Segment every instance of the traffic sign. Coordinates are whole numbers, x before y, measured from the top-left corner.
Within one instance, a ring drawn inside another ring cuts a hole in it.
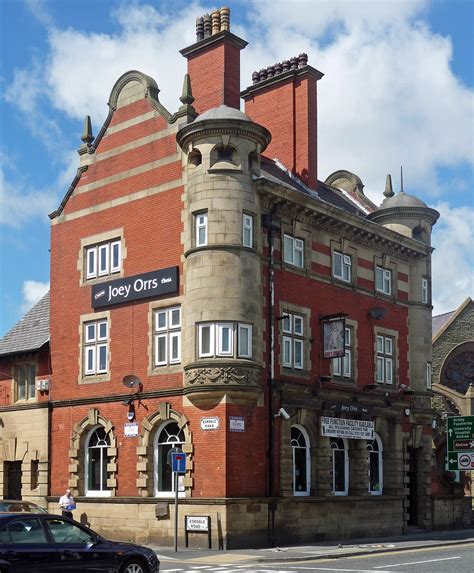
[[[180,473],[185,473],[186,469],[186,454],[183,452],[172,452],[171,457],[171,467],[173,472]]]
[[[474,416],[458,416],[447,418],[447,434],[448,466],[449,470],[462,470],[467,471],[474,470]]]

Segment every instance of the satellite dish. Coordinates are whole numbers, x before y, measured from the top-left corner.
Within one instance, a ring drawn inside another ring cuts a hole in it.
[[[125,386],[129,388],[133,388],[137,387],[141,384],[140,380],[137,376],[133,375],[127,375],[123,378],[122,382]]]

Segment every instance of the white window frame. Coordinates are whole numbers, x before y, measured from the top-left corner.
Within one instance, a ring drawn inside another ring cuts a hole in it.
[[[367,460],[368,466],[368,492],[372,495],[382,495],[383,491],[383,446],[380,438],[377,433],[374,432],[374,440],[372,441],[367,440],[367,444],[368,456]],[[371,480],[370,471],[371,467],[370,458],[371,455],[378,455],[378,468],[379,480],[377,489],[371,489]],[[368,448],[371,447],[373,441],[375,441],[377,445],[378,449],[376,451]]]
[[[252,325],[248,324],[238,323],[238,348],[237,354],[238,358],[252,358],[252,351],[253,353],[252,344]],[[248,351],[244,352],[241,345],[242,335],[243,331],[245,334],[247,342]]]
[[[167,425],[177,423],[173,418],[165,422],[156,430],[153,442],[153,489],[154,497],[159,498],[168,498],[175,495],[175,481],[173,476],[171,480],[171,490],[158,490],[159,474],[159,459],[158,448],[160,444],[164,446],[169,444],[173,447],[177,447],[181,448],[184,443],[184,434],[182,440],[175,439],[164,441],[160,441],[160,436]],[[180,475],[178,477],[178,498],[185,498],[185,488],[183,484],[183,480],[184,476]],[[174,435],[174,438],[179,438],[179,436]]]
[[[207,322],[198,324],[197,336],[198,338],[198,358],[229,357],[236,358],[252,358],[252,336],[253,328],[251,324],[230,322],[217,322],[213,323]],[[203,352],[203,330],[209,328],[209,352]],[[223,334],[226,329],[229,333],[229,349],[224,348],[223,341]],[[247,354],[243,349],[241,343],[241,338],[244,334],[246,338],[248,349]]]
[[[110,489],[93,490],[88,488],[89,480],[89,443],[92,436],[95,431],[100,428],[103,428],[103,426],[95,426],[89,430],[89,431],[84,442],[84,451],[85,473],[85,493],[86,497],[112,497],[112,490]],[[106,436],[109,441],[108,442],[107,446],[101,446],[101,449],[106,450],[110,447],[110,439],[106,431]],[[105,484],[107,488],[107,480],[108,478],[106,474],[105,479]],[[100,464],[101,475],[103,475],[102,472],[102,464]],[[105,450],[105,457],[110,458]],[[107,475],[107,469],[106,472]]]
[[[375,281],[376,291],[386,295],[392,295],[392,270],[384,268],[380,266],[376,266],[375,271]]]
[[[195,221],[195,246],[197,247],[206,246],[208,243],[208,212],[202,212],[194,215]],[[201,241],[200,234],[201,229],[204,231],[204,236]]]
[[[154,367],[160,367],[181,363],[181,306],[172,306],[174,307],[154,309]],[[159,359],[159,344],[164,339],[164,358]],[[173,354],[173,341],[177,340],[177,353],[175,357]],[[178,312],[178,322],[173,324],[173,316]],[[164,324],[160,324],[160,320],[164,319]]]
[[[347,496],[349,491],[349,464],[348,443],[346,438],[330,438],[330,442],[332,451],[332,493],[337,496]],[[336,491],[335,453],[334,455],[335,451],[343,451],[344,461],[344,490]],[[337,440],[341,440],[345,449],[342,450],[339,448],[335,448],[331,445]]]
[[[291,440],[292,454],[292,478],[293,496],[310,496],[311,478],[311,465],[310,442],[309,437],[305,429],[299,425],[292,425],[290,432],[294,428],[299,431],[305,442],[304,447],[294,443],[292,438]],[[306,486],[304,490],[295,490],[296,482],[296,469],[295,450],[296,448],[305,450],[305,464],[306,482]]]
[[[292,265],[298,268],[304,268],[304,240],[292,236],[284,233],[283,242],[283,258],[284,262]]]
[[[299,371],[304,370],[304,365],[305,359],[304,355],[305,349],[304,324],[304,316],[300,314],[294,313],[284,312],[282,316],[282,331],[283,335],[281,339],[281,358],[283,367]],[[298,353],[301,358],[297,361]],[[296,349],[300,349],[299,353]]]
[[[426,363],[425,371],[426,383],[426,388],[431,390],[432,386],[432,365],[431,361]]]
[[[333,251],[333,277],[344,282],[350,283],[352,280],[352,259],[350,255],[344,254],[338,251]],[[337,266],[337,262],[339,262],[340,272],[338,272]]]
[[[242,240],[242,244],[246,247],[253,248],[253,216],[247,213],[243,213],[243,219]]]
[[[118,273],[122,270],[122,264],[121,239],[116,239],[85,247],[86,280],[101,278]],[[115,251],[117,254],[117,264],[113,263]],[[105,253],[105,258],[102,262],[102,253]]]
[[[428,304],[429,300],[429,282],[427,278],[426,277],[422,277],[421,282],[421,302],[424,304]]]
[[[108,319],[99,319],[97,320],[87,321],[83,323],[84,333],[83,355],[84,363],[84,372],[85,376],[90,376],[106,374],[108,371],[109,353],[108,348]],[[100,367],[101,352],[105,348],[106,353],[105,360],[105,368]],[[92,360],[92,366],[89,368],[89,356]],[[105,325],[105,336],[101,331]],[[89,331],[92,326],[92,333]]]
[[[354,375],[353,374],[354,369],[353,360],[354,351],[353,340],[353,329],[349,326],[345,326],[345,333],[344,341],[345,349],[345,353],[344,357],[337,357],[332,359],[332,375],[338,378],[353,379]]]
[[[376,334],[376,382],[391,385],[393,385],[394,377],[394,351],[395,341],[393,337],[380,334]]]

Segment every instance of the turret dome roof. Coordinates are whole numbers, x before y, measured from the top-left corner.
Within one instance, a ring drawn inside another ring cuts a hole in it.
[[[251,122],[252,120],[246,114],[235,108],[224,105],[209,109],[204,112],[198,116],[194,121],[196,122],[210,120],[224,120],[231,119],[235,120]]]

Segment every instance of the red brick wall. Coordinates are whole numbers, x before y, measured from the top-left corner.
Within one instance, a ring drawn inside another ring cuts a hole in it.
[[[224,38],[219,42],[188,56],[188,70],[191,80],[192,93],[195,100],[192,104],[198,113],[223,105],[240,109],[240,49]]]
[[[315,190],[317,179],[317,135],[316,80],[310,75],[297,78],[290,78],[258,91],[247,98],[245,102],[245,111],[251,119],[269,129],[272,135],[272,140],[264,153],[269,157],[278,159],[291,171],[300,177],[303,182]]]

